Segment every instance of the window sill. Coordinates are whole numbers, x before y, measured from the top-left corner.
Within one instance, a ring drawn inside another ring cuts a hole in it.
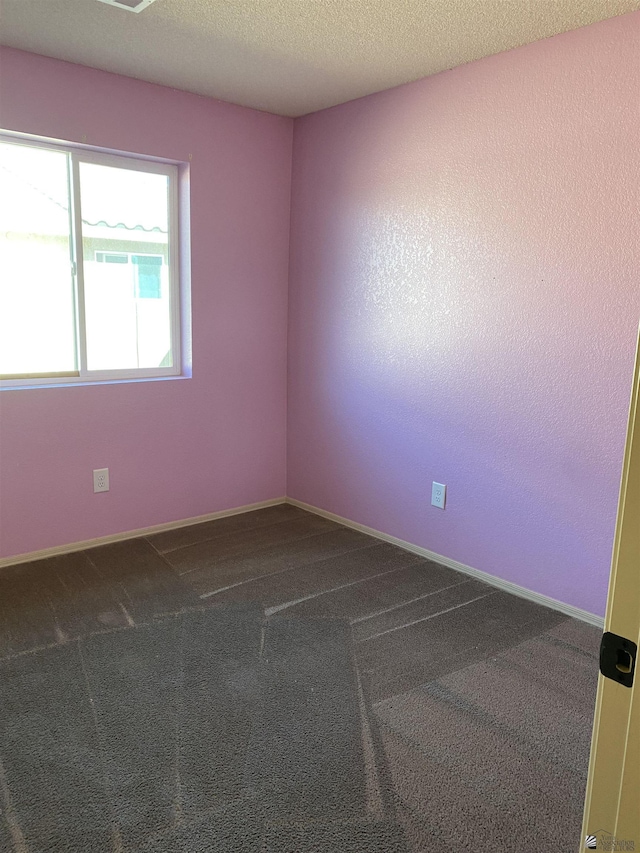
[[[0,392],[21,390],[62,388],[96,386],[148,383],[192,379],[191,372],[177,375],[168,375],[141,377],[127,377],[107,379],[88,379],[84,378],[73,381],[62,379],[55,381],[44,381],[40,382],[36,379],[29,382],[14,381],[11,385],[6,381],[0,381]]]

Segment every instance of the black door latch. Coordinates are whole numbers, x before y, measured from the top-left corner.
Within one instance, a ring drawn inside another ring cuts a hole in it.
[[[633,684],[638,645],[630,640],[610,632],[604,632],[600,647],[600,671],[602,675],[630,688]]]

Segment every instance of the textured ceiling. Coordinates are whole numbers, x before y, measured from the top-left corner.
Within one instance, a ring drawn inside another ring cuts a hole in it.
[[[289,116],[297,116],[423,77],[488,55],[640,8],[640,0],[157,0],[139,15],[92,0],[0,0],[0,40],[3,44]]]

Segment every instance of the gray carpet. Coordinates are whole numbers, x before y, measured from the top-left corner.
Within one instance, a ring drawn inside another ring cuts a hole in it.
[[[447,850],[522,852],[531,849],[577,849],[597,678],[599,631],[364,535],[285,505],[0,571],[0,851],[10,853],[443,853]]]

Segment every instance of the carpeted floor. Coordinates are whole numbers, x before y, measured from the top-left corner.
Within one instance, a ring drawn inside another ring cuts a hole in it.
[[[200,525],[0,570],[0,851],[10,853],[443,853],[447,851],[571,851],[578,846],[596,686],[599,630],[287,504]]]

